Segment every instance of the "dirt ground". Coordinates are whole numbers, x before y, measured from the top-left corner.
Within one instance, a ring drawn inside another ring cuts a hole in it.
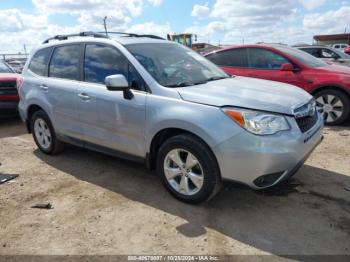
[[[0,255],[31,254],[73,254],[77,255],[144,254],[160,255],[165,254],[273,254],[277,255],[310,254],[350,254],[350,124],[335,128],[325,128],[323,142],[313,153],[307,162],[295,177],[299,185],[296,192],[280,196],[276,195],[260,194],[244,187],[231,184],[225,186],[221,193],[210,202],[200,206],[186,205],[172,198],[165,190],[156,176],[149,172],[141,165],[74,147],[67,148],[65,152],[56,157],[49,157],[39,152],[32,139],[19,120],[0,121],[0,172],[21,174],[18,178],[10,182],[0,185]],[[50,210],[32,209],[31,204],[50,202],[54,208]]]

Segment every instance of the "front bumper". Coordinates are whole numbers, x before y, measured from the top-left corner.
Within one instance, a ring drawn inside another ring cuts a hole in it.
[[[18,115],[18,102],[14,101],[10,101],[6,102],[0,101],[0,118],[4,118],[16,116]]]
[[[217,158],[220,168],[221,174],[223,179],[232,180],[246,184],[255,189],[261,189],[273,186],[295,174],[303,164],[314,149],[322,141],[323,118],[319,115],[316,123],[311,129],[304,133],[301,132],[294,118],[287,117],[289,123],[291,127],[291,131],[285,131],[269,136],[257,136],[245,131],[214,147],[213,150]]]

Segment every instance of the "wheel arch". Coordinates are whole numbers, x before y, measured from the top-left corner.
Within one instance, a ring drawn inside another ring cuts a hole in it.
[[[43,111],[46,112],[42,107],[36,104],[33,104],[29,106],[27,112],[27,118],[25,122],[26,122],[26,126],[28,133],[31,133],[32,132],[30,124],[31,119],[35,112],[39,111]]]
[[[200,140],[210,151],[213,155],[215,159],[218,166],[218,162],[213,150],[211,148],[209,144],[203,138],[192,132],[188,130],[180,128],[172,127],[170,128],[165,128],[158,131],[153,137],[150,143],[149,150],[147,154],[146,161],[147,167],[150,171],[151,170],[155,169],[158,150],[163,143],[168,139],[175,136],[182,134],[188,134],[193,136]]]
[[[350,91],[347,91],[346,88],[340,85],[336,84],[326,84],[317,87],[311,91],[311,93],[313,96],[320,92],[324,90],[330,89],[333,90],[337,90],[345,94],[350,100]]]

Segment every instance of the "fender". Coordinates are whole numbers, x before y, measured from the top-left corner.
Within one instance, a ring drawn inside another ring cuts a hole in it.
[[[325,88],[330,88],[334,87],[340,90],[345,92],[346,94],[350,95],[350,89],[347,89],[347,88],[343,86],[338,84],[328,83],[324,83],[321,85],[319,85],[311,90],[310,91],[311,94],[313,95]]]

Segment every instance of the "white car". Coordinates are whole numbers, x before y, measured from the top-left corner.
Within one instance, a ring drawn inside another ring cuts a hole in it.
[[[344,52],[344,49],[350,46],[348,44],[338,43],[340,44],[335,44],[331,45],[331,47],[336,49],[338,50],[342,50],[340,51]]]

